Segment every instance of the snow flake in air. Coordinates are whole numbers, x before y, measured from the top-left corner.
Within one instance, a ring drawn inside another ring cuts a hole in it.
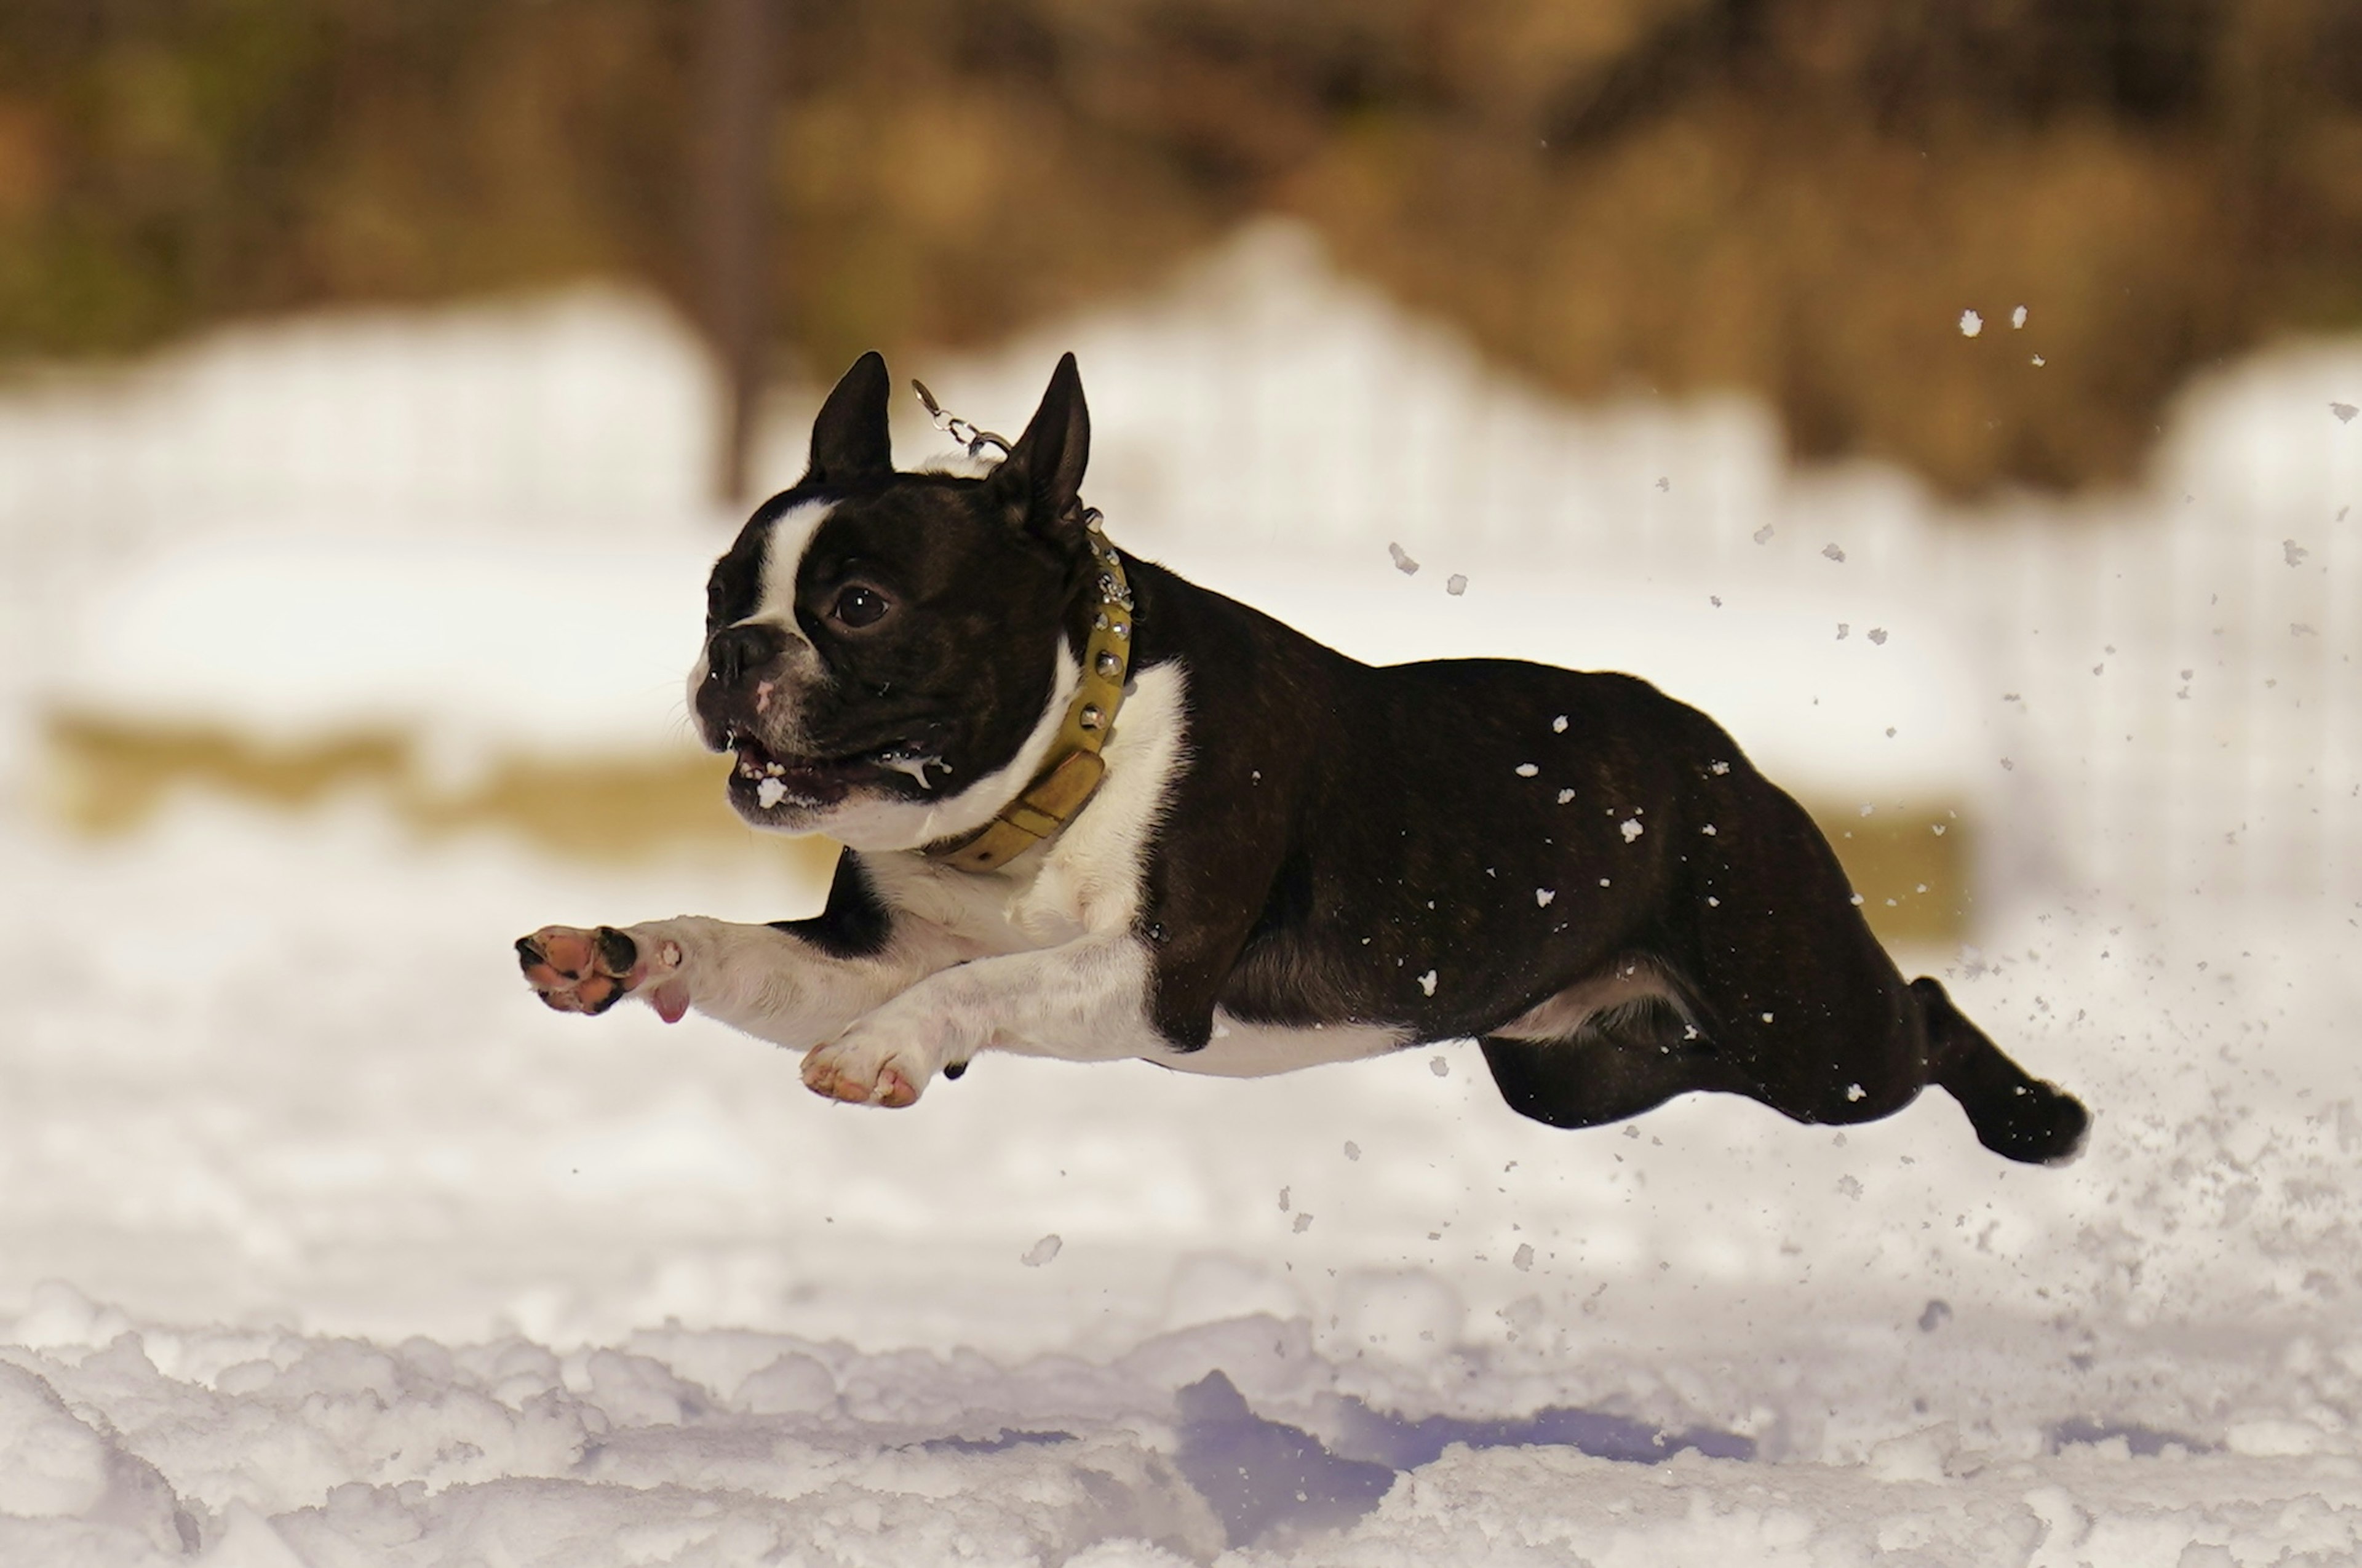
[[[2291,568],[2299,567],[2306,557],[2311,553],[2307,548],[2300,546],[2293,538],[2283,540],[2282,546],[2285,564]]]
[[[2351,424],[2357,413],[2356,405],[2341,402],[2332,402],[2328,406],[2333,414],[2342,423]]]
[[[1450,1064],[1443,1055],[1436,1055],[1430,1059],[1430,1069],[1434,1076],[1440,1077],[1448,1077],[1450,1072]]]
[[[2025,304],[2019,304],[2012,311],[2011,325],[2014,329],[2024,329],[2028,317],[2028,309]]]
[[[1024,1266],[1037,1268],[1046,1265],[1059,1254],[1063,1245],[1062,1238],[1056,1232],[1041,1237],[1021,1257],[1021,1261]]]
[[[1980,314],[1975,309],[1964,309],[1959,319],[1959,327],[1963,337],[1975,337],[1981,332],[1983,322]]]
[[[1521,1242],[1511,1258],[1512,1266],[1520,1272],[1528,1272],[1531,1269],[1535,1256],[1534,1250],[1530,1243]]]
[[[1833,542],[1824,547],[1821,554],[1831,561],[1842,564],[1846,558],[1846,554],[1840,546]]]
[[[1538,907],[1548,907],[1555,899],[1555,889],[1538,888],[1535,890],[1535,897]]]
[[[1627,819],[1619,824],[1619,830],[1625,841],[1628,845],[1637,840],[1645,831],[1641,823],[1636,819]]]
[[[1551,727],[1554,733],[1563,733],[1567,730],[1569,723],[1568,716],[1564,714],[1560,714],[1553,719]]]
[[[1391,558],[1396,569],[1406,575],[1415,575],[1420,569],[1420,563],[1409,557],[1398,543],[1389,542],[1387,548]]]
[[[1575,792],[1572,788],[1560,790],[1557,796],[1557,803],[1563,805],[1573,801]]]
[[[1447,593],[1453,596],[1464,595],[1468,585],[1468,579],[1464,574],[1455,573],[1447,578],[1445,588]]]
[[[1869,639],[1873,645],[1883,646],[1888,639],[1889,634],[1885,628],[1874,627],[1866,634]]]
[[[1837,623],[1836,640],[1847,640],[1849,635],[1849,623]]]
[[[1418,982],[1425,995],[1431,998],[1436,992],[1438,975],[1436,970],[1430,969],[1419,977]]]
[[[1774,535],[1773,525],[1766,524],[1754,532],[1751,536],[1753,542],[1760,546],[1767,544]]]
[[[1730,771],[1729,764],[1724,760],[1716,760],[1711,763],[1710,767],[1711,772],[1717,776],[1727,775]]]
[[[1539,768],[1537,764],[1530,762],[1518,764],[1515,771],[1518,777],[1529,778],[1538,776]]]

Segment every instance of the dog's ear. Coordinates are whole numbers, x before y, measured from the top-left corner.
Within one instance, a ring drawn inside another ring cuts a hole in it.
[[[844,375],[825,401],[813,425],[809,464],[802,484],[844,484],[891,475],[893,470],[889,416],[890,382],[885,359],[875,350],[863,354]]]
[[[1069,351],[1059,359],[1037,412],[1010,453],[988,480],[990,495],[1020,525],[1040,536],[1058,542],[1073,542],[1083,536],[1078,497],[1089,454],[1089,418],[1075,356]]]

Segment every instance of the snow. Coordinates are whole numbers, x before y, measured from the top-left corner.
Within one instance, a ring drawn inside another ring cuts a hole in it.
[[[152,369],[122,404],[87,390],[0,403],[0,933],[17,977],[0,1069],[0,1563],[1601,1563],[2291,1564],[2362,1557],[2362,1127],[2350,1041],[2362,991],[2340,787],[2352,785],[2355,540],[2339,512],[2362,453],[2320,404],[2353,383],[2351,349],[2299,349],[2196,395],[2151,497],[2099,520],[2037,578],[2005,530],[1931,553],[1915,491],[1874,474],[1791,484],[1760,413],[1732,403],[1572,414],[1315,278],[1271,235],[1150,310],[1081,324],[1115,534],[1371,658],[1496,652],[1637,668],[1716,713],[1773,775],[1845,803],[1942,792],[1982,810],[1991,852],[1971,946],[1906,954],[2025,1064],[2085,1096],[2098,1118],[2085,1157],[2058,1171],[1997,1162],[1939,1093],[1880,1123],[1811,1130],[1736,1099],[1691,1097],[1617,1128],[1565,1133],[1511,1115],[1465,1045],[1252,1082],[988,1056],[901,1113],[829,1105],[801,1089],[793,1060],[697,1020],[550,1015],[524,991],[507,944],[542,922],[806,913],[822,892],[786,855],[560,857],[482,831],[421,838],[362,794],[279,813],[186,791],[127,835],[73,837],[49,807],[37,738],[60,707],[302,741],[366,720],[459,765],[520,747],[584,761],[683,745],[680,683],[701,575],[725,525],[697,512],[703,383],[659,317],[574,296],[533,318],[586,335],[570,349],[495,314],[242,333]],[[929,378],[988,424],[1037,392],[1042,356],[1027,346]],[[1388,535],[1475,576],[1464,597],[1434,593],[1379,552]],[[2141,793],[2144,778],[2188,779],[2233,734],[2241,794]],[[2237,829],[2237,876],[2198,885],[2175,849]],[[2108,586],[2093,612],[2060,584],[2137,580],[2150,557],[2195,606]],[[1440,478],[1439,449],[1485,451],[1496,483],[1473,500]],[[329,375],[374,376],[365,420],[319,416]],[[1357,469],[1312,420],[1400,432]],[[1192,364],[1243,394],[1189,423]],[[2073,853],[2111,845],[2157,876],[2092,875]],[[471,395],[444,405],[436,353],[459,354]],[[532,440],[498,425],[518,403],[545,410]]]

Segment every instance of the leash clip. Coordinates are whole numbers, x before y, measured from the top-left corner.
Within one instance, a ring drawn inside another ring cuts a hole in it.
[[[950,435],[971,458],[979,456],[986,447],[997,447],[1003,458],[1010,455],[1012,446],[1007,439],[994,433],[981,429],[973,424],[944,409],[922,382],[913,377],[911,384],[935,428]]]

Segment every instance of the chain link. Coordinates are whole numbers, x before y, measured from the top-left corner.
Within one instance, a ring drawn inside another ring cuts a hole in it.
[[[986,447],[997,447],[1004,458],[1011,452],[1011,444],[999,435],[981,429],[972,423],[944,410],[923,383],[914,378],[911,384],[935,428],[951,436],[971,458],[979,456]]]

